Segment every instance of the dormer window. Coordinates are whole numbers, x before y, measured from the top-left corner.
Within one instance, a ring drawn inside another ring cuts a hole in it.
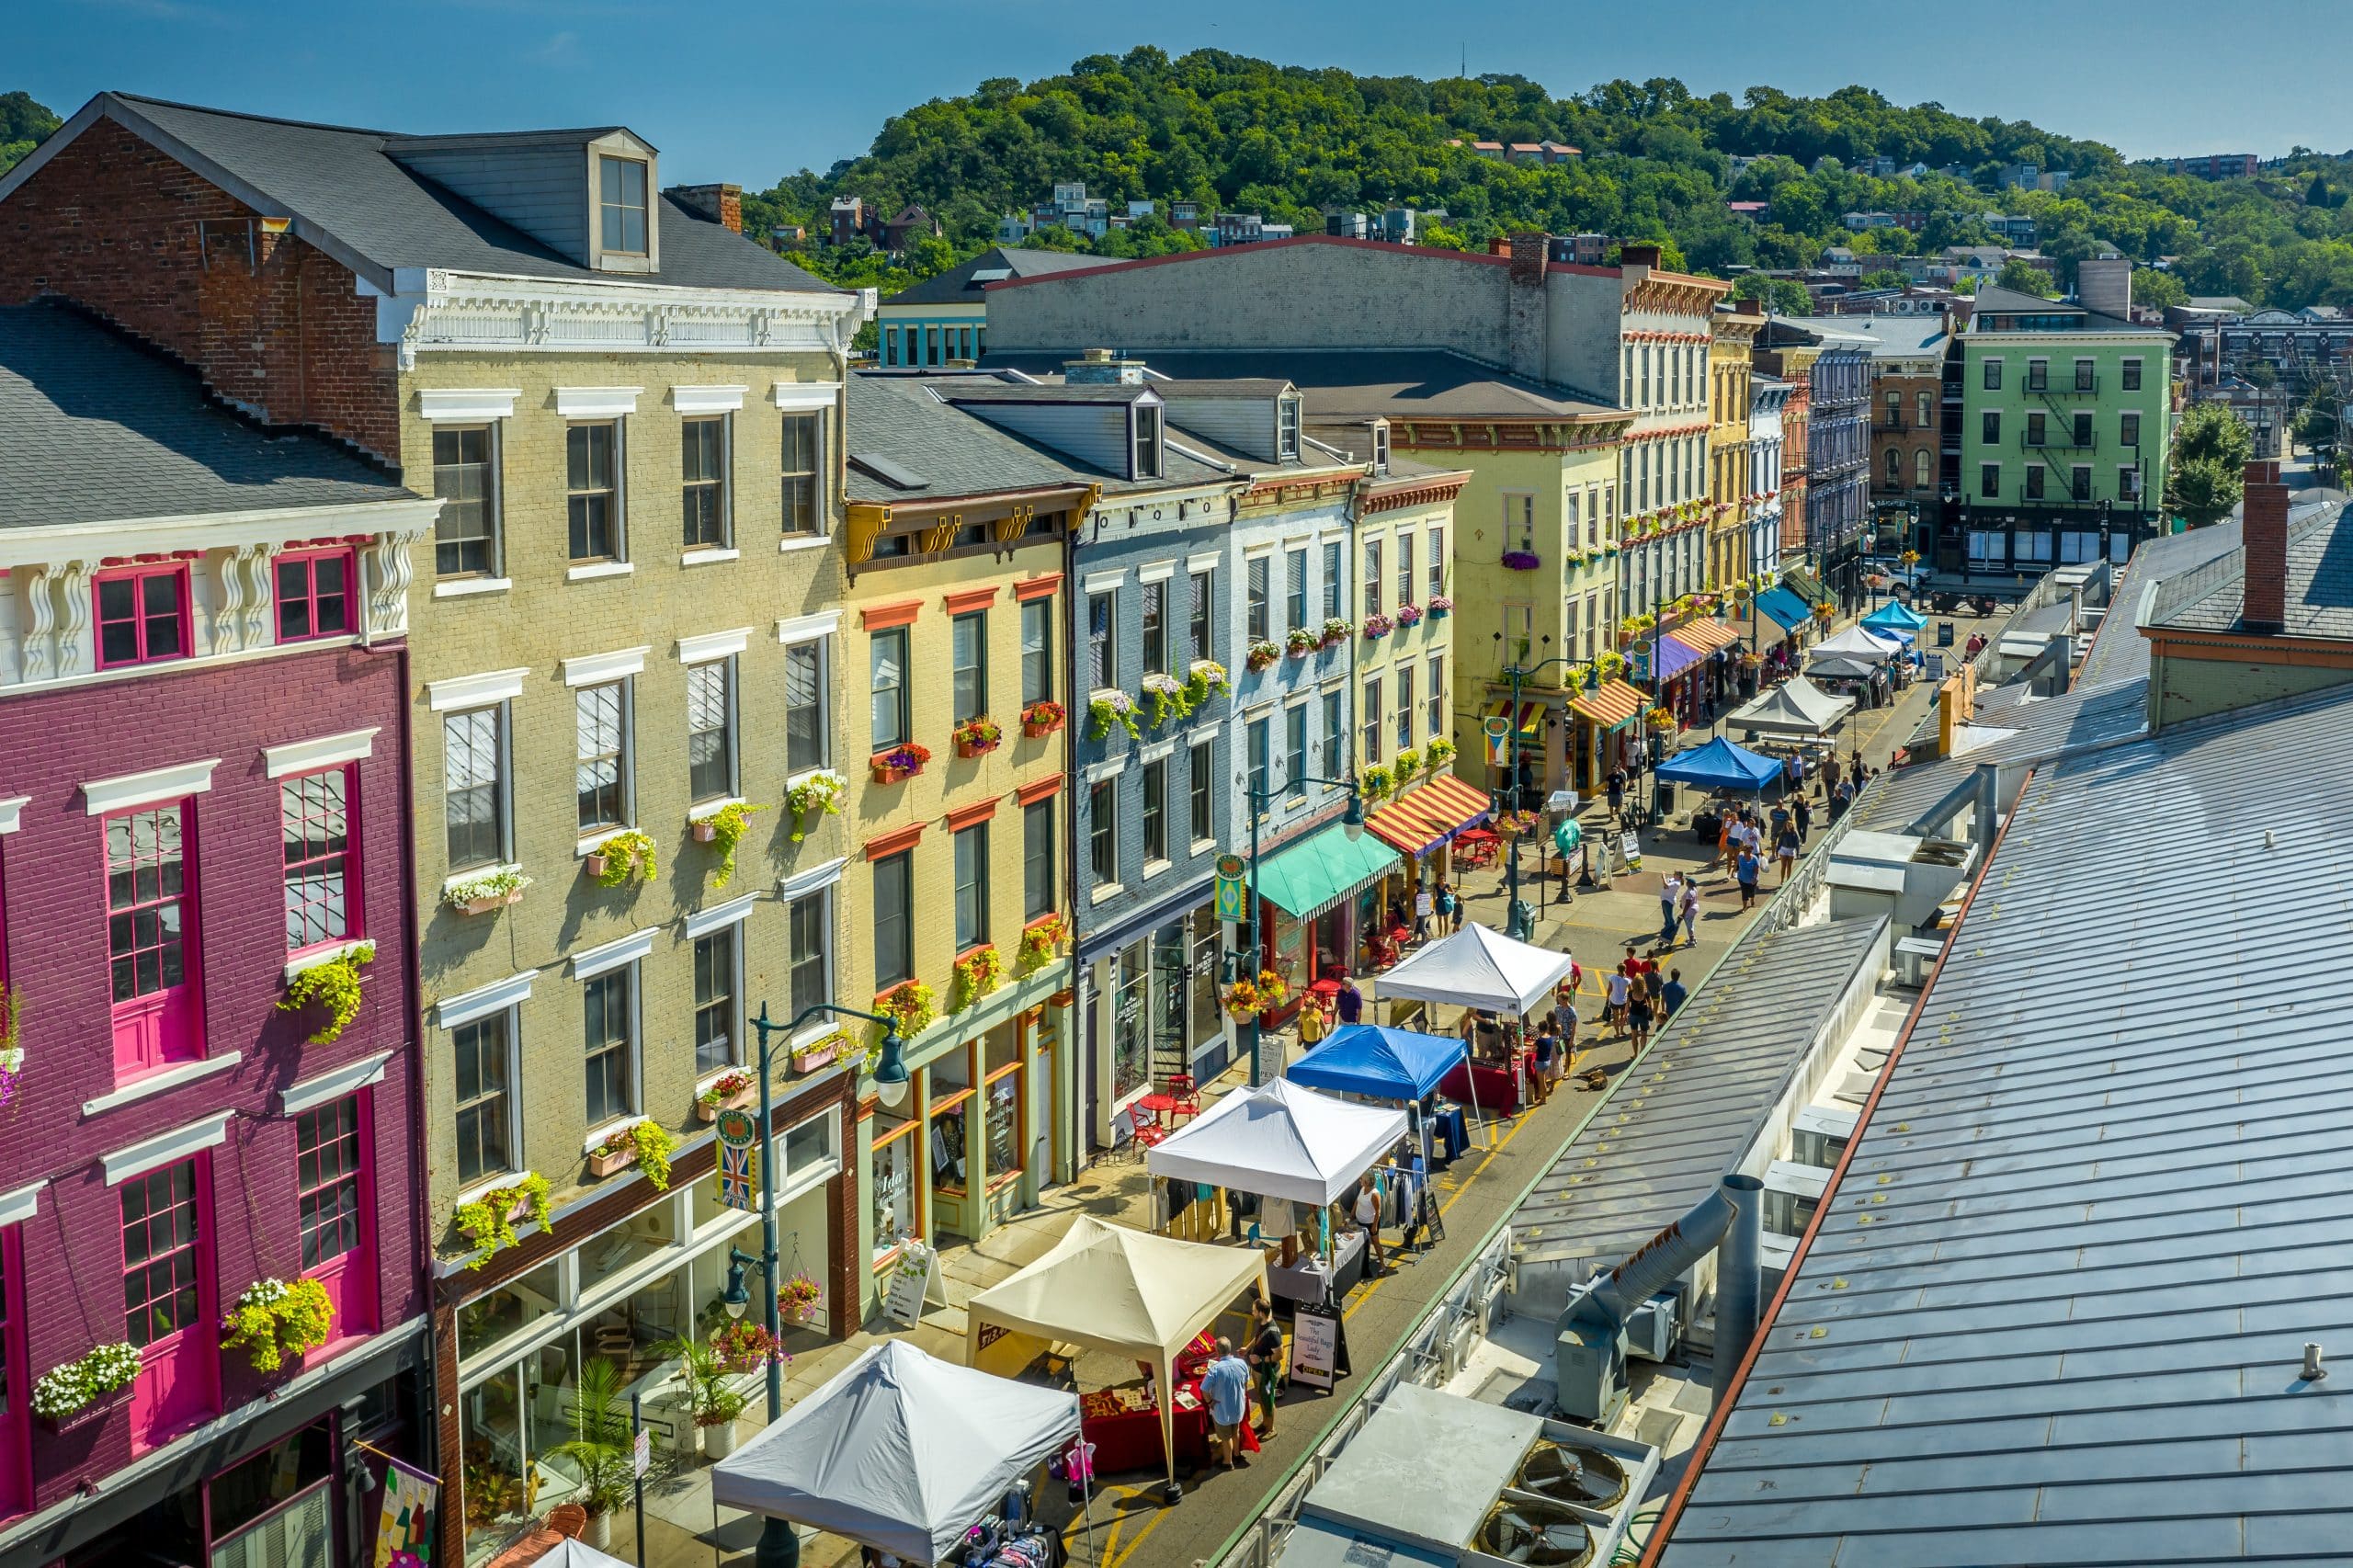
[[[647,163],[634,159],[600,154],[598,161],[601,248],[608,253],[642,256],[648,253],[649,174]]]
[[[1163,463],[1162,410],[1157,404],[1139,403],[1134,408],[1134,445],[1132,477],[1140,479],[1161,477]]]
[[[1384,424],[1375,424],[1372,428],[1372,462],[1375,474],[1385,475],[1389,472],[1390,460],[1390,428]]]
[[[1300,453],[1301,402],[1297,397],[1286,396],[1278,399],[1278,447],[1277,455],[1279,460],[1296,460]]]

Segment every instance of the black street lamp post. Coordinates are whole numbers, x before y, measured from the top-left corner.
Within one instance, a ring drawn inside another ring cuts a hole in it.
[[[1524,681],[1555,665],[1568,665],[1571,662],[1565,655],[1552,655],[1529,667],[1514,663],[1504,672],[1510,681],[1511,696],[1506,718],[1508,742],[1505,788],[1496,791],[1495,811],[1517,810],[1505,802],[1517,794],[1518,778],[1520,696]],[[1508,834],[1509,845],[1506,854],[1507,936],[1527,942],[1533,939],[1533,908],[1521,898],[1518,851],[1520,834]]]
[[[1247,887],[1248,911],[1246,952],[1228,954],[1229,981],[1255,978],[1262,955],[1259,882],[1261,805],[1271,805],[1277,791],[1251,787],[1245,774],[1235,779],[1245,794],[1250,833]],[[1331,778],[1305,776],[1288,781],[1283,789],[1310,784],[1347,789],[1349,798],[1340,821],[1347,828],[1361,829],[1364,820],[1360,788],[1355,778]],[[1259,1051],[1262,1032],[1258,1013],[1253,1011],[1246,1023],[1250,1085],[1256,1087],[1264,1082]],[[1315,977],[1311,973],[1307,979],[1311,985]]]

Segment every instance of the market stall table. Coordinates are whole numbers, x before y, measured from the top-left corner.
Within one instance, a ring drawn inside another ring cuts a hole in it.
[[[1440,1092],[1453,1099],[1473,1099],[1481,1110],[1506,1116],[1516,1114],[1522,1105],[1523,1077],[1517,1062],[1511,1066],[1492,1066],[1469,1062],[1451,1070],[1439,1085]]]
[[[1143,1382],[1081,1394],[1081,1432],[1084,1440],[1095,1446],[1093,1463],[1097,1475],[1164,1469],[1160,1410],[1145,1397]],[[1210,1414],[1195,1376],[1179,1381],[1170,1427],[1177,1470],[1199,1467],[1209,1460]]]
[[[1367,1241],[1363,1232],[1350,1230],[1335,1234],[1336,1265],[1328,1267],[1313,1255],[1302,1255],[1296,1266],[1287,1268],[1269,1264],[1267,1274],[1269,1292],[1278,1303],[1320,1305],[1339,1301],[1362,1279]]]

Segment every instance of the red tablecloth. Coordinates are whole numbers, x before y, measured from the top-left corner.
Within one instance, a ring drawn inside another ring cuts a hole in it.
[[[1516,1114],[1522,1103],[1523,1074],[1518,1070],[1489,1067],[1466,1062],[1454,1067],[1439,1084],[1439,1093],[1467,1105],[1472,1100],[1472,1085],[1476,1087],[1475,1100],[1478,1110],[1483,1115]]]
[[[1160,1415],[1156,1407],[1133,1412],[1120,1408],[1110,1392],[1082,1394],[1082,1434],[1085,1440],[1096,1446],[1094,1463],[1098,1475],[1113,1475],[1134,1471],[1165,1471],[1160,1435]],[[1210,1414],[1196,1381],[1190,1380],[1179,1384],[1198,1403],[1189,1411],[1180,1403],[1173,1412],[1172,1429],[1179,1474],[1208,1462],[1209,1453]]]

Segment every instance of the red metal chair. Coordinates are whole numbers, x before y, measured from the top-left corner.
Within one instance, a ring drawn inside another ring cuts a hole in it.
[[[1172,1074],[1168,1079],[1168,1092],[1173,1101],[1171,1119],[1179,1114],[1190,1117],[1199,1117],[1201,1108],[1195,1077],[1189,1074]]]
[[[1156,1113],[1141,1106],[1131,1108],[1134,1124],[1133,1141],[1138,1150],[1147,1150],[1164,1141],[1168,1135],[1170,1130],[1161,1125]]]

